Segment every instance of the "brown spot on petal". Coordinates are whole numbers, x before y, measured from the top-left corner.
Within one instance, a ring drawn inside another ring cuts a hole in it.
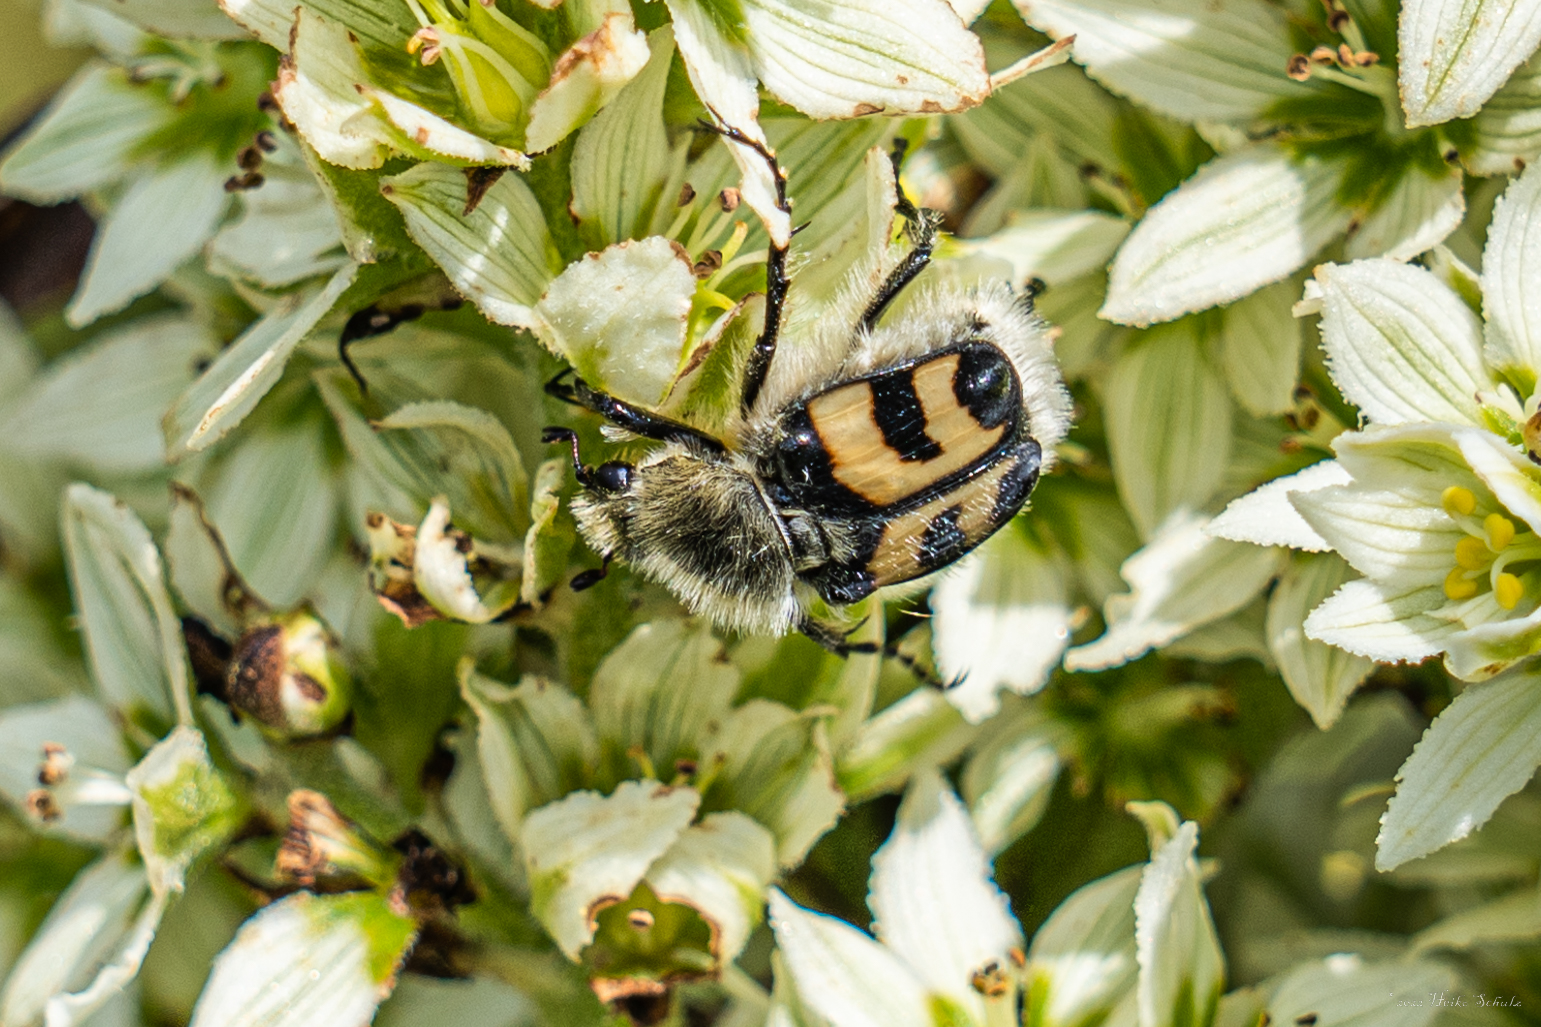
[[[945,113],[947,109],[937,102],[933,100],[927,99],[921,103],[921,112],[931,114]],[[969,106],[977,104],[978,100],[974,100]]]
[[[896,76],[896,83],[901,86],[908,84],[909,80],[907,76],[902,74]]]
[[[883,109],[883,107],[864,102],[856,105],[853,112],[853,116],[864,116],[881,113]]]
[[[40,788],[29,792],[25,799],[24,804],[28,813],[42,823],[53,823],[60,819],[63,814],[52,793],[45,789]]]
[[[414,132],[414,138],[419,145],[427,146],[430,136],[429,129],[425,126],[421,126]]]

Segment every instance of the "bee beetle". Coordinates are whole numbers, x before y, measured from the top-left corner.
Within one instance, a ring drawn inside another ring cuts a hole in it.
[[[798,629],[833,652],[850,652],[843,627],[815,617],[819,599],[836,612],[885,586],[911,581],[945,568],[991,536],[1022,508],[1068,427],[1070,402],[1051,357],[1047,327],[1033,312],[1030,296],[1018,297],[1005,285],[931,289],[887,323],[883,313],[929,264],[941,218],[912,204],[899,193],[898,213],[908,220],[909,252],[868,274],[802,332],[779,345],[789,285],[786,245],[768,249],[764,322],[744,365],[738,413],[720,438],[618,399],[564,372],[546,386],[552,395],[600,414],[625,432],[664,443],[636,464],[616,461],[585,467],[571,429],[547,428],[545,442],[568,442],[581,491],[571,505],[580,533],[605,564],[573,579],[575,589],[595,584],[616,557],[669,588],[691,610],[727,630],[779,634]],[[789,213],[783,172],[770,150],[731,127],[705,126],[756,152],[771,166],[779,209]]]

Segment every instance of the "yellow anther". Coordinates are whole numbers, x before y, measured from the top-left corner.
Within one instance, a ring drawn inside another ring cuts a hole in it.
[[[1460,486],[1450,486],[1443,490],[1441,498],[1443,509],[1452,516],[1468,516],[1474,512],[1476,505],[1476,496],[1472,491]]]
[[[1477,593],[1478,588],[1476,583],[1464,576],[1465,572],[1460,568],[1455,568],[1447,576],[1444,583],[1444,592],[1448,599],[1459,601],[1471,598]]]
[[[1506,610],[1513,610],[1523,595],[1524,589],[1520,579],[1511,573],[1500,573],[1497,578],[1494,587],[1494,596],[1499,605]]]
[[[1462,539],[1456,544],[1454,552],[1455,560],[1458,567],[1467,570],[1480,570],[1487,566],[1492,557],[1487,545],[1482,539],[1468,536]]]
[[[1488,546],[1495,552],[1500,552],[1513,541],[1515,534],[1515,528],[1512,521],[1498,513],[1492,513],[1485,518],[1483,523],[1487,536]]]

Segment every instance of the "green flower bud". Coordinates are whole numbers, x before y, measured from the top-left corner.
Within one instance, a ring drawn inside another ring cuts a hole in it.
[[[442,60],[461,105],[478,132],[519,145],[529,118],[528,109],[551,76],[550,54],[540,39],[498,10],[494,3],[469,0],[464,18],[440,0],[407,0],[422,27],[407,42],[408,53],[418,54],[424,67]]]
[[[326,733],[339,725],[351,707],[352,681],[335,652],[335,643],[324,623],[315,614],[301,609],[249,627],[237,644],[227,674],[225,696],[228,703],[275,733],[289,737],[305,737]]]

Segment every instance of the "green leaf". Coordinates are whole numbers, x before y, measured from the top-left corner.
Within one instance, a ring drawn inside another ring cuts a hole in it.
[[[168,407],[192,382],[200,365],[216,356],[219,346],[206,327],[194,321],[168,315],[137,320],[101,334],[55,363],[29,387],[25,398],[0,419],[0,429],[15,452],[36,458],[64,460],[106,472],[154,471],[165,463],[160,421]]]
[[[639,753],[652,764],[648,776],[672,777],[678,761],[701,757],[707,729],[727,715],[740,683],[739,670],[726,658],[721,645],[704,625],[688,626],[681,621],[661,620],[637,628],[600,665],[591,684],[588,700],[600,738],[620,754]]]
[[[61,514],[70,581],[96,682],[107,701],[132,717],[146,714],[163,721],[192,722],[184,638],[164,583],[160,556],[146,527],[126,505],[108,494],[81,483],[67,489]]]
[[[477,717],[476,744],[494,814],[510,840],[517,841],[527,810],[556,800],[590,782],[599,757],[598,742],[589,712],[569,690],[558,684],[531,677],[512,688],[477,673],[469,659],[463,659],[458,670],[461,693]]]
[[[1245,411],[1259,417],[1287,413],[1294,409],[1294,392],[1299,375],[1302,347],[1301,327],[1290,311],[1299,291],[1293,283],[1285,282],[1263,288],[1224,309],[1218,339],[1219,360],[1232,394]]]
[[[672,29],[661,28],[649,36],[650,59],[646,67],[580,132],[572,156],[572,210],[579,217],[596,225],[601,246],[642,235],[656,208],[674,199],[659,195],[669,171],[670,150],[661,111],[674,49]]]
[[[81,195],[125,177],[136,165],[135,156],[144,139],[169,125],[174,112],[154,86],[131,84],[121,70],[94,62],[81,69],[38,121],[7,153],[0,167],[0,186],[6,193],[34,203],[55,203]]]
[[[194,151],[164,166],[141,171],[132,178],[95,235],[81,285],[66,310],[66,320],[74,327],[84,327],[103,315],[117,311],[161,283],[185,261],[194,256],[214,232],[230,204],[223,185],[230,172],[213,153]]]
[[[295,604],[309,592],[329,553],[335,536],[339,498],[321,418],[312,413],[295,423],[251,433],[224,457],[206,491],[209,518],[219,526],[234,564],[258,594],[279,608]]]
[[[832,762],[821,729],[821,717],[816,710],[798,713],[778,703],[753,698],[725,717],[702,751],[703,808],[710,810],[739,809],[770,829],[776,838],[776,861],[783,866],[796,866],[818,838],[836,824],[845,806],[844,796],[835,785]]]
[[[1201,510],[1219,488],[1231,448],[1232,406],[1224,381],[1204,357],[1198,321],[1191,320],[1150,332],[1118,360],[1109,375],[1104,406],[1110,453],[1120,496],[1143,537],[1149,539],[1174,512]]]
[[[463,213],[467,202],[467,179],[461,170],[446,164],[422,163],[401,174],[382,179],[380,192],[400,209],[412,238],[438,263],[457,290],[496,323],[532,329],[539,322],[532,309],[561,265],[540,207],[528,186],[517,175],[505,174],[490,187],[474,211]]]
[[[404,405],[374,425],[405,467],[410,469],[424,490],[450,491],[450,504],[473,535],[503,541],[518,539],[527,531],[528,481],[522,458],[506,427],[489,412],[449,401],[432,401]]]
[[[1325,730],[1338,720],[1349,698],[1374,668],[1372,661],[1306,637],[1303,624],[1307,615],[1344,583],[1351,573],[1347,563],[1334,554],[1300,554],[1293,556],[1269,599],[1266,629],[1269,648],[1290,691],[1298,703],[1310,713],[1318,728]]]
[[[520,596],[522,602],[533,605],[542,604],[561,580],[568,566],[568,555],[576,539],[576,532],[570,516],[561,506],[560,495],[567,482],[568,464],[559,458],[553,458],[542,463],[537,470],[531,501],[531,525],[525,535]]]
[[[297,346],[325,316],[354,279],[359,266],[351,262],[342,266],[325,285],[314,285],[289,294],[227,347],[201,377],[182,394],[164,420],[168,459],[174,461],[213,444],[243,420],[281,377],[284,367]]]

